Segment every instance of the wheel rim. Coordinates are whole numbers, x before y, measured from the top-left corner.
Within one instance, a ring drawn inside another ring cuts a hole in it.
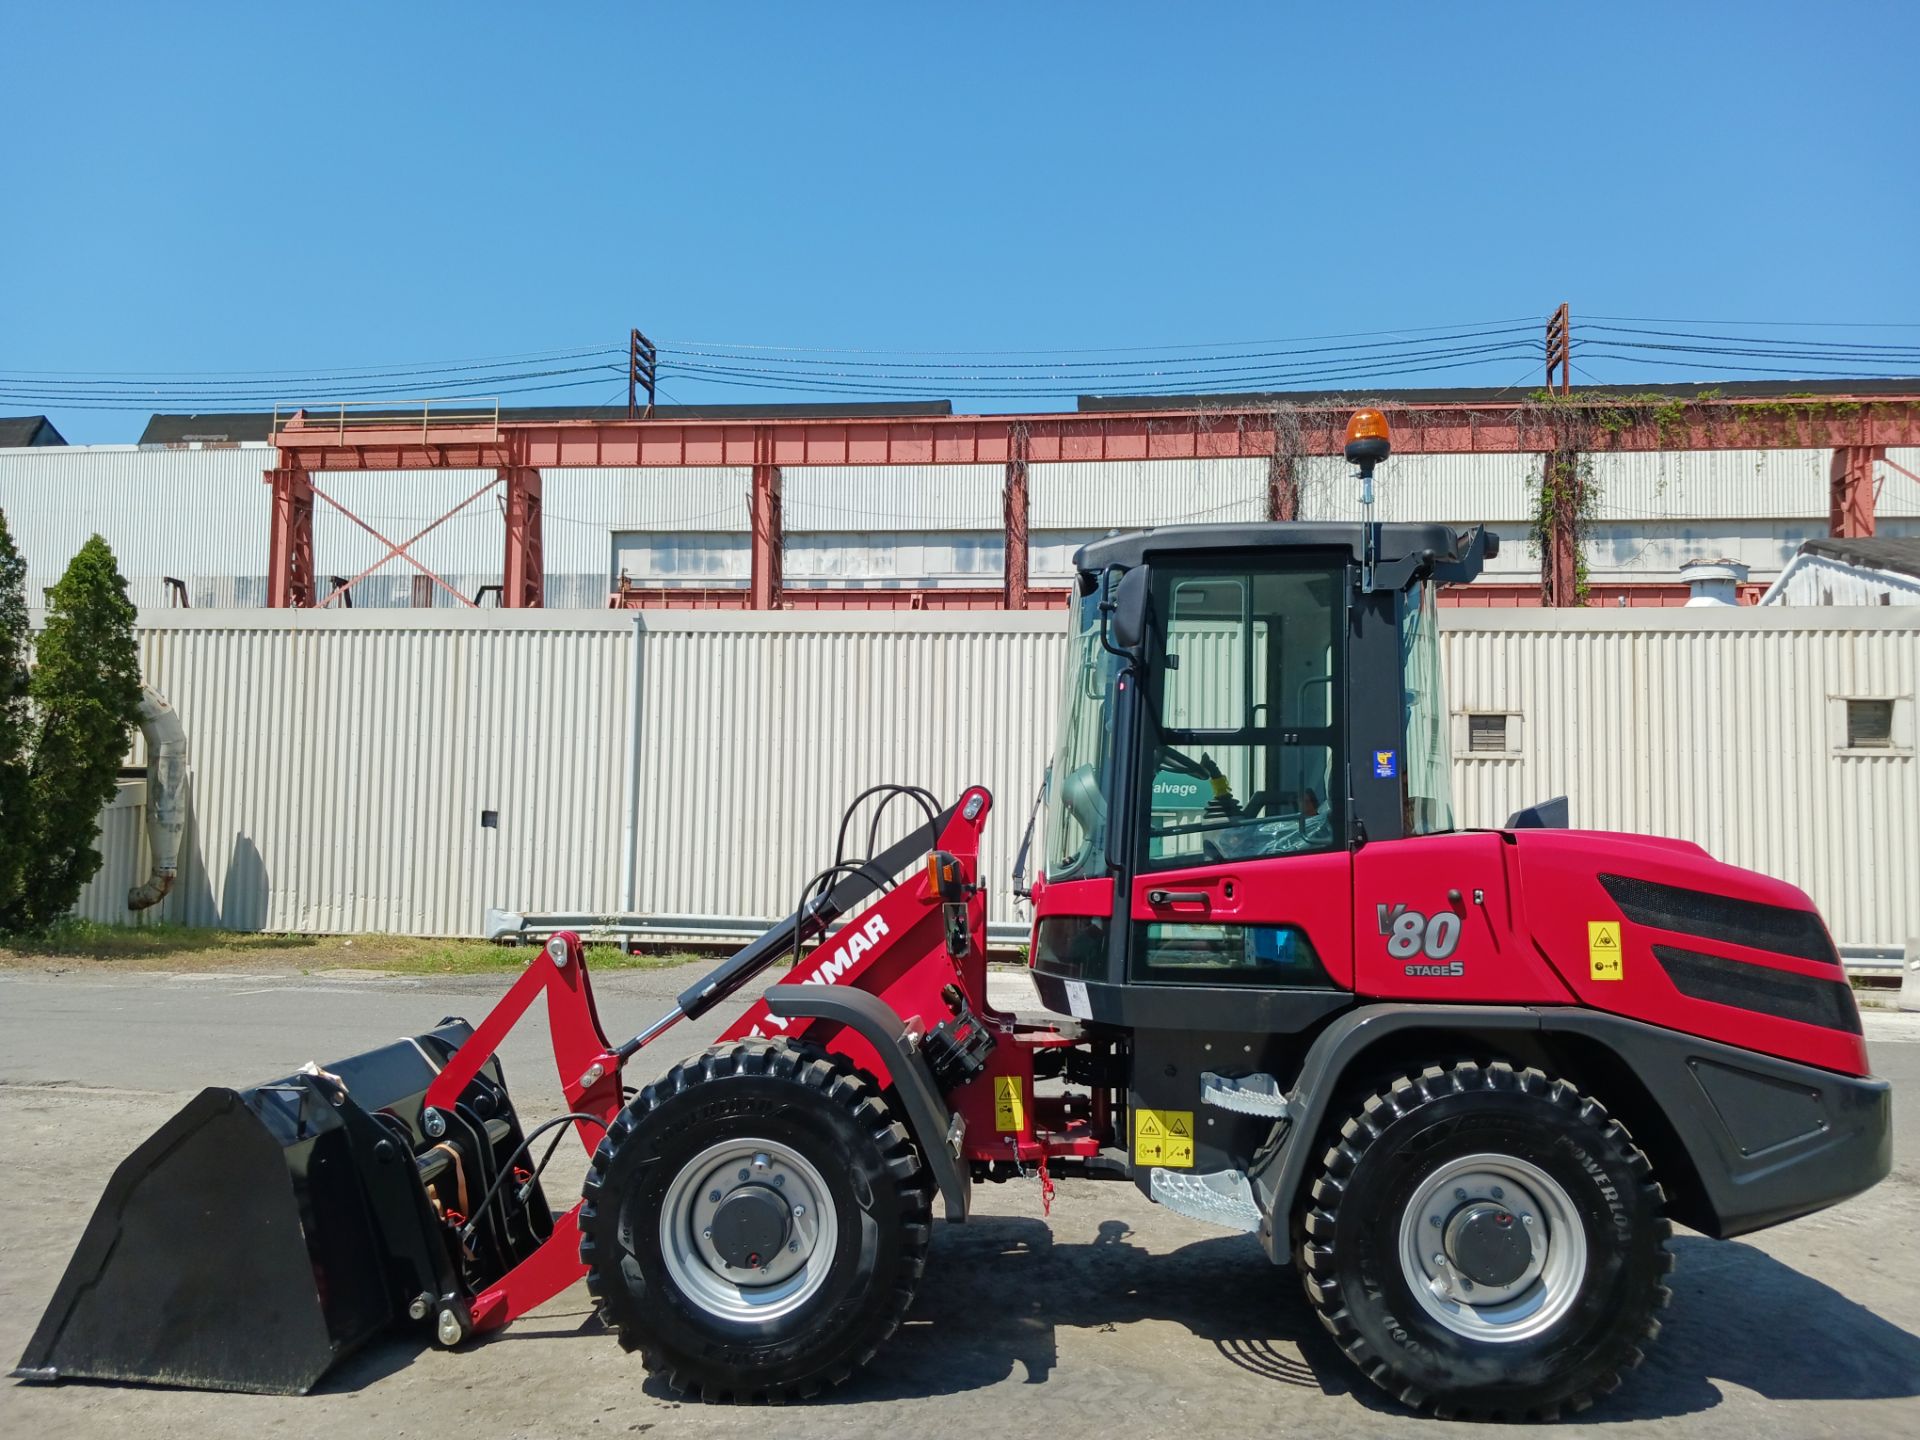
[[[1543,1333],[1569,1312],[1585,1279],[1588,1249],[1584,1224],[1568,1192],[1541,1168],[1517,1157],[1485,1152],[1449,1161],[1424,1178],[1406,1205],[1399,1230],[1402,1274],[1418,1304],[1445,1328],[1465,1338],[1493,1342],[1521,1341]]]
[[[660,1214],[659,1240],[663,1264],[684,1295],[707,1314],[728,1321],[764,1320],[791,1313],[819,1291],[832,1267],[838,1239],[835,1206],[820,1171],[791,1147],[765,1139],[743,1138],[710,1146],[685,1164],[670,1184]],[[761,1244],[777,1234],[777,1244]],[[784,1215],[774,1215],[776,1200]]]

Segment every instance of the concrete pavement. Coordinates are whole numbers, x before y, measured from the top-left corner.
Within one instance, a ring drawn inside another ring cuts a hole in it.
[[[1079,1181],[1063,1185],[1047,1219],[1031,1185],[981,1186],[972,1225],[938,1228],[932,1263],[908,1322],[865,1374],[824,1402],[771,1413],[683,1404],[660,1388],[596,1324],[580,1286],[489,1342],[452,1354],[395,1339],[350,1360],[318,1395],[295,1400],[100,1386],[20,1387],[0,1381],[0,1433],[51,1437],[133,1432],[149,1437],[296,1434],[606,1435],[654,1431],[674,1439],[745,1433],[953,1436],[1046,1431],[1075,1436],[1125,1426],[1131,1433],[1394,1435],[1438,1431],[1438,1424],[1407,1416],[1353,1376],[1310,1316],[1292,1274],[1269,1267],[1251,1238],[1219,1232],[1150,1206],[1129,1186]],[[0,1360],[18,1356],[113,1165],[200,1085],[254,1083],[310,1059],[326,1061],[458,1013],[477,1020],[506,986],[499,975],[425,979],[0,970],[0,1157],[9,1203],[0,1242]],[[1599,1433],[1631,1421],[1653,1436],[1915,1435],[1920,1420],[1920,1016],[1869,1015],[1875,1067],[1896,1083],[1896,1174],[1872,1192],[1833,1210],[1743,1241],[1718,1243],[1683,1234],[1667,1331],[1621,1393],[1557,1433]],[[595,979],[608,1030],[629,1034],[664,1009],[693,971],[622,971]],[[558,1107],[558,1089],[537,1016],[503,1052],[519,1107],[533,1117]],[[737,1007],[662,1039],[659,1063],[706,1042]],[[550,1193],[576,1186],[583,1161],[563,1151]],[[996,979],[996,1002],[1030,1004],[1022,975]]]

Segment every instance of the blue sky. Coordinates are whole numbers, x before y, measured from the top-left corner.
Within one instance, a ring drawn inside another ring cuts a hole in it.
[[[1544,316],[1564,298],[1581,316],[1920,323],[1920,123],[1912,86],[1920,4],[1663,4],[626,6],[68,4],[14,11],[0,121],[13,165],[1,241],[0,372],[301,372],[618,344],[636,323],[664,343],[669,395],[684,402],[755,398],[673,370],[676,343],[699,340],[920,353],[1190,346]],[[145,415],[0,400],[0,414],[48,409],[71,440],[132,440]],[[1533,384],[1534,368],[1510,356],[1405,383]],[[1607,382],[1701,375],[1595,359],[1588,374]],[[522,402],[625,398],[614,376]],[[1831,337],[1920,345],[1920,327]]]

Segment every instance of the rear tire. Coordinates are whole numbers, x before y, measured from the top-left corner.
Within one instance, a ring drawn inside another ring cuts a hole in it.
[[[1536,1420],[1579,1409],[1616,1387],[1660,1328],[1655,1313],[1667,1304],[1671,1229],[1649,1161],[1599,1103],[1537,1070],[1465,1063],[1403,1079],[1365,1101],[1325,1154],[1305,1217],[1298,1258],[1308,1298],[1325,1327],[1364,1374],[1408,1405],[1451,1417]]]
[[[913,1298],[930,1240],[930,1192],[917,1150],[877,1089],[840,1058],[783,1042],[752,1041],[719,1046],[680,1064],[636,1096],[611,1126],[589,1169],[580,1216],[582,1261],[602,1320],[672,1388],[710,1400],[771,1401],[808,1396],[847,1379],[897,1327]]]

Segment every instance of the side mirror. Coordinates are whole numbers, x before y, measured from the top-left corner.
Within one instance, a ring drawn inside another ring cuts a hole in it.
[[[1110,603],[1112,607],[1111,634],[1115,647],[1130,654],[1137,654],[1145,639],[1149,593],[1147,568],[1137,565],[1124,573],[1114,589]]]

